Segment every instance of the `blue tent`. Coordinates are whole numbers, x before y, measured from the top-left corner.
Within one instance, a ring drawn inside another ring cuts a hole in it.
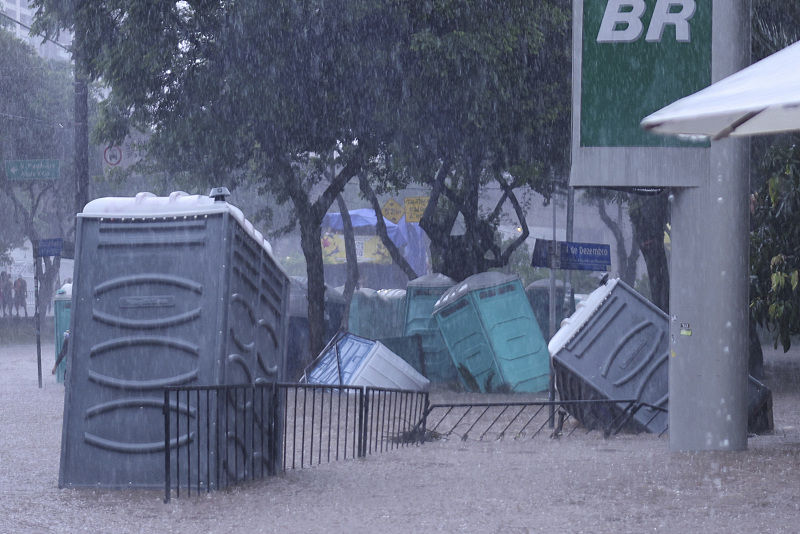
[[[418,275],[426,274],[426,256],[425,245],[423,237],[424,231],[420,228],[418,223],[407,223],[404,215],[397,224],[385,218],[383,219],[387,229],[388,236],[397,247],[401,249],[406,248],[403,252],[405,259]],[[354,228],[362,228],[366,227],[377,228],[377,216],[373,209],[363,208],[348,211]],[[326,213],[322,222],[322,227],[338,232],[343,232],[343,225],[341,213]]]

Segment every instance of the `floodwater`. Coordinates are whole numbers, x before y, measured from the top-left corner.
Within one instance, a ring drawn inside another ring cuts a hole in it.
[[[52,345],[43,345],[43,389],[38,389],[35,345],[0,346],[0,532],[206,532],[360,532],[381,533],[437,532],[694,533],[792,533],[800,531],[800,350],[785,355],[765,348],[766,382],[773,390],[775,435],[750,438],[748,451],[731,453],[669,453],[667,437],[627,434],[605,439],[597,432],[575,431],[569,438],[490,442],[450,439],[297,471],[223,491],[164,502],[162,491],[57,489],[64,388],[49,374],[54,352]]]

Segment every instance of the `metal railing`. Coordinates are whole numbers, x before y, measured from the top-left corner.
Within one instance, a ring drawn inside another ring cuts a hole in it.
[[[263,478],[283,470],[308,467],[331,461],[350,459],[390,450],[421,441],[424,434],[424,415],[429,403],[427,393],[394,389],[306,384],[259,384],[253,385],[197,386],[176,386],[164,390],[165,502],[169,501],[172,491],[179,498],[182,489],[189,495],[224,488],[241,482]]]
[[[532,439],[551,429],[548,435],[552,437],[561,437],[564,425],[569,419],[590,407],[596,415],[598,411],[605,412],[604,417],[596,418],[592,424],[585,425],[586,421],[579,421],[589,432],[594,428],[602,428],[605,437],[616,434],[626,426],[640,409],[646,407],[657,412],[667,410],[631,399],[617,400],[577,400],[465,403],[444,403],[430,404],[419,424],[427,428],[425,435],[426,439],[444,438],[455,435],[465,441],[473,437],[478,440],[499,440],[508,437],[515,439]],[[549,407],[553,407],[555,415],[551,418]],[[570,430],[569,435],[576,430],[576,426]]]

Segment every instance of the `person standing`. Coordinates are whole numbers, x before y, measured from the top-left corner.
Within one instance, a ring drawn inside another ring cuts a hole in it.
[[[21,306],[27,318],[28,316],[26,304],[27,294],[27,285],[24,279],[20,275],[14,283],[14,309],[18,318],[20,316],[19,311],[19,307]]]

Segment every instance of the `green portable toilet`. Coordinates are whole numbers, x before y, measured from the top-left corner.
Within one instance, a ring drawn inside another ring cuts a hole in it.
[[[72,283],[65,283],[56,293],[54,297],[54,308],[55,342],[55,358],[56,360],[62,348],[64,340],[64,334],[69,327],[71,314]],[[56,373],[56,378],[59,383],[63,383],[66,366],[66,359],[59,364]]]
[[[386,289],[376,290],[368,288],[362,288],[354,292],[350,306],[350,312],[348,318],[348,331],[358,336],[372,340],[401,336],[403,331],[403,320],[405,307],[406,291],[399,289]]]
[[[433,310],[434,306],[441,296],[455,284],[454,280],[442,274],[435,273],[416,278],[407,284],[404,329],[404,336],[410,336],[419,335],[422,355],[421,361],[422,369],[417,369],[432,382],[437,383],[454,382],[458,380],[458,374],[439,330],[438,324],[433,316]]]
[[[434,307],[433,313],[463,384],[469,389],[485,392],[507,389],[516,392],[539,392],[547,389],[549,382],[549,352],[518,276],[494,272],[487,272],[471,276],[445,292]]]

